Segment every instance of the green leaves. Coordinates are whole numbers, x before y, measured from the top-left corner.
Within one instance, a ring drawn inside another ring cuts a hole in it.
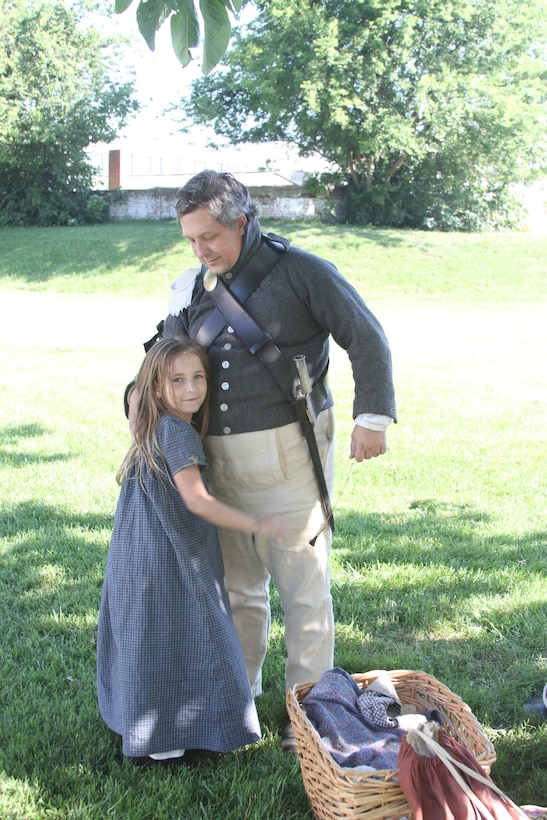
[[[228,16],[227,7],[233,5],[227,0],[200,0],[200,8],[203,15],[205,32],[202,70],[204,74],[208,74],[222,58],[227,49],[231,34],[231,24]]]
[[[89,143],[110,142],[138,105],[132,98],[133,85],[119,80],[122,75],[115,51],[109,51],[114,41],[102,37],[96,29],[81,26],[78,14],[55,0],[36,4],[29,0],[19,0],[0,9],[0,76],[0,133],[0,223],[21,224],[65,224],[79,213],[92,177],[92,166],[86,151]]]
[[[140,32],[151,50],[155,50],[155,35],[166,19],[170,18],[171,39],[174,53],[184,67],[192,60],[191,50],[199,46],[201,39],[201,28],[203,24],[203,43],[202,72],[207,75],[220,61],[228,48],[232,29],[230,14],[235,15],[241,10],[242,0],[141,0],[137,10],[137,21]],[[123,13],[131,4],[132,0],[115,0],[115,13]]]
[[[303,156],[318,153],[339,172],[360,198],[363,193],[370,206],[363,210],[363,220],[383,225],[410,219],[409,210],[420,200],[419,210],[428,221],[428,191],[439,203],[450,191],[458,213],[475,212],[477,202],[502,202],[501,188],[547,168],[547,147],[544,137],[547,98],[545,81],[547,61],[543,44],[547,41],[546,0],[396,0],[270,0],[259,4],[259,14],[236,35],[234,46],[225,59],[226,71],[195,82],[190,100],[180,103],[187,123],[212,125],[216,134],[236,143],[284,140],[293,144]],[[387,204],[397,198],[397,217],[388,214]]]
[[[131,4],[133,0],[115,0],[115,13],[119,14],[123,13]]]
[[[168,13],[164,0],[141,0],[137,10],[137,21],[140,32],[151,50],[154,51],[155,47],[155,34],[165,20]]]
[[[176,56],[184,67],[191,61],[192,57],[189,49],[199,46],[199,23],[192,0],[182,0],[179,5],[179,9],[170,19],[172,45]]]

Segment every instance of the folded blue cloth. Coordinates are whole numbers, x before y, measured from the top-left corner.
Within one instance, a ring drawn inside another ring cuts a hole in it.
[[[337,667],[325,672],[303,700],[307,715],[313,723],[322,739],[326,749],[338,764],[345,767],[367,766],[373,769],[396,769],[400,744],[404,732],[398,728],[394,719],[387,717],[387,708],[394,700],[379,693],[363,693],[353,678],[344,670]],[[382,727],[373,730],[372,725]]]

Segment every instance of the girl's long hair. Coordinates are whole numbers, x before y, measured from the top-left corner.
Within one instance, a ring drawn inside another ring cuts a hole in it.
[[[157,439],[159,421],[162,415],[170,414],[161,396],[157,395],[156,388],[170,378],[175,357],[183,353],[192,353],[198,356],[207,380],[207,393],[201,408],[193,415],[191,423],[203,439],[207,429],[209,416],[209,364],[207,354],[204,348],[188,338],[182,337],[169,337],[158,340],[147,353],[140,367],[135,386],[138,395],[137,402],[135,427],[133,432],[134,440],[117,473],[116,478],[119,484],[135,469],[136,475],[142,484],[144,476],[149,470],[161,477],[166,477],[170,480]]]

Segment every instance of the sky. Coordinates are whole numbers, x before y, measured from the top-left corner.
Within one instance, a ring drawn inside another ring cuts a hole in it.
[[[298,157],[297,151],[278,144],[232,146],[226,145],[220,151],[207,147],[207,131],[197,127],[188,136],[179,133],[175,115],[165,114],[165,109],[189,93],[191,81],[201,76],[199,61],[195,59],[184,69],[172,50],[168,21],[157,31],[155,52],[151,52],[139,32],[135,16],[137,5],[135,1],[122,15],[114,15],[111,24],[114,30],[132,38],[133,45],[128,51],[128,62],[134,68],[136,75],[136,95],[142,107],[141,111],[120,134],[119,139],[107,146],[95,146],[91,149],[107,155],[109,149],[120,149],[123,157],[133,156],[131,162],[134,167],[157,166],[160,159],[166,160],[162,167],[176,167],[183,172],[193,173],[204,167],[213,167],[233,171],[254,171],[266,166],[269,159],[274,169],[289,177],[297,171],[319,170],[316,162]]]
[[[130,146],[132,150],[139,152],[177,150],[178,146],[194,140],[177,133],[177,125],[173,116],[165,113],[165,109],[187,94],[192,80],[200,76],[199,66],[196,60],[184,69],[175,56],[170,43],[169,24],[165,23],[156,34],[156,48],[152,53],[138,30],[135,14],[137,6],[135,1],[122,15],[114,15],[108,23],[113,31],[131,38],[131,45],[127,47],[127,66],[135,72],[135,95],[141,105],[141,112],[131,119],[115,143],[108,144],[110,148]]]
[[[168,22],[156,34],[156,50],[151,52],[138,30],[133,8],[131,6],[124,14],[119,16],[116,22],[120,22],[122,16],[126,35],[132,29],[134,44],[130,52],[130,58],[136,73],[136,95],[143,109],[124,131],[123,137],[129,139],[136,145],[164,144],[166,139],[172,139],[177,127],[174,117],[164,113],[165,109],[187,94],[192,80],[200,76],[199,66],[196,60],[184,69],[176,57],[171,46]]]

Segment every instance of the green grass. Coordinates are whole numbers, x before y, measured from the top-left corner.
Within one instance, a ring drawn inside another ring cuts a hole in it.
[[[383,299],[411,299],[421,304],[448,301],[466,307],[476,301],[506,303],[509,296],[521,304],[546,298],[547,278],[545,268],[546,237],[524,233],[496,234],[441,234],[426,232],[366,229],[349,226],[326,227],[318,223],[303,223],[264,220],[263,229],[285,235],[292,243],[332,260],[356,286],[366,294]],[[195,260],[175,221],[166,220],[158,222],[131,222],[63,229],[63,236],[52,228],[1,229],[0,280],[2,287],[62,293],[158,296],[185,267],[195,265]]]
[[[332,259],[363,294],[386,328],[393,350],[400,422],[389,430],[389,450],[385,457],[358,466],[348,459],[352,391],[349,365],[341,351],[333,350],[331,372],[337,416],[337,478],[334,503],[337,526],[332,559],[333,594],[336,616],[336,663],[353,672],[376,668],[419,668],[439,678],[470,705],[496,747],[495,781],[518,803],[547,804],[547,723],[524,712],[523,701],[539,694],[547,679],[546,466],[547,237],[528,234],[446,235],[271,222],[264,227],[288,236],[295,244]],[[95,684],[95,635],[102,580],[118,489],[113,477],[129,443],[120,394],[142,357],[141,341],[149,337],[161,316],[168,284],[192,259],[174,222],[128,223],[86,228],[0,230],[0,533],[0,605],[2,632],[0,663],[0,814],[1,818],[123,820],[312,818],[297,763],[278,748],[284,718],[282,617],[275,593],[272,633],[265,671],[265,694],[258,704],[264,737],[258,745],[196,770],[138,772],[122,759],[119,740],[103,724],[97,710]]]

